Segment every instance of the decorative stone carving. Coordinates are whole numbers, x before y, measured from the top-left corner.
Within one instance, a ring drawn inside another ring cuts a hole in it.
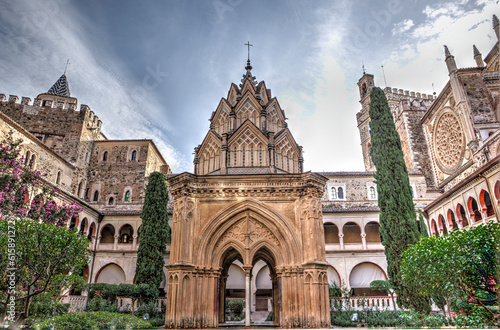
[[[252,245],[260,239],[264,239],[272,242],[276,246],[280,246],[279,242],[275,235],[267,228],[261,223],[253,219],[249,219],[249,228],[247,231],[246,220],[241,220],[232,225],[221,237],[216,245],[216,249],[224,243],[229,240],[234,240],[243,243],[245,246],[245,238],[248,234]]]
[[[434,140],[437,162],[440,169],[449,174],[453,172],[460,163],[460,162],[463,157],[464,149],[464,136],[458,119],[454,113],[444,113],[439,119],[435,127]]]
[[[262,224],[261,223],[254,220],[251,220],[250,225],[250,239],[252,243],[262,238],[263,238],[272,242],[276,246],[280,246],[279,242],[275,236]]]

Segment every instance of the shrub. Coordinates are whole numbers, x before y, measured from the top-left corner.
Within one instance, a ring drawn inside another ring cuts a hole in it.
[[[46,320],[40,324],[40,329],[46,330],[51,329],[59,330],[60,329],[85,330],[97,328],[98,329],[150,329],[154,328],[150,323],[131,315],[118,313],[102,312],[79,312],[77,313],[71,313],[51,318]]]
[[[242,299],[231,299],[228,303],[228,307],[231,312],[234,315],[238,316],[242,314],[244,307],[244,303]]]
[[[88,301],[87,307],[87,311],[93,312],[97,312],[101,311],[106,312],[117,312],[117,309],[116,304],[114,301],[110,301],[103,298],[102,296],[98,295],[94,295],[94,297]]]
[[[473,306],[469,312],[467,313],[460,311],[456,314],[455,321],[457,328],[486,328],[494,326],[493,321],[491,318],[489,313],[482,308],[477,306]]]
[[[137,310],[134,314],[135,315],[140,318],[144,319],[145,316],[151,320],[149,322],[153,324],[152,320],[155,319],[155,323],[157,323],[161,321],[158,320],[162,320],[160,326],[161,325],[165,324],[164,319],[165,321],[165,313],[166,307],[164,303],[162,301],[161,309],[158,308],[155,304],[156,303],[149,303],[140,305]]]

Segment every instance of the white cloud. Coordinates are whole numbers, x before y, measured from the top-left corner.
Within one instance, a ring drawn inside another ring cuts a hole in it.
[[[396,24],[392,31],[392,35],[395,35],[403,33],[407,31],[413,27],[414,25],[414,24],[413,20],[409,19],[408,19],[406,20],[405,20]]]
[[[477,9],[469,12],[461,17],[455,17],[455,13],[460,13],[460,9],[451,9],[449,15],[439,9],[433,11],[427,10],[428,18],[414,27],[413,36],[414,43],[406,43],[392,52],[391,56],[384,64],[388,84],[392,87],[414,90],[429,94],[433,92],[433,83],[438,94],[448,79],[448,74],[444,59],[444,52],[443,45],[447,45],[454,56],[458,67],[468,67],[475,66],[472,49],[474,43],[482,53],[486,54],[493,47],[496,37],[491,26],[491,17],[498,9],[497,5],[490,3],[481,10]]]
[[[0,39],[5,47],[4,41],[10,42],[10,47],[1,51],[4,57],[0,64],[1,73],[0,84],[10,86],[16,90],[10,92],[17,93],[34,98],[38,93],[45,92],[59,77],[63,72],[65,62],[68,57],[71,63],[67,71],[67,75],[72,96],[77,97],[80,103],[88,104],[103,122],[103,131],[109,139],[153,139],[171,167],[177,171],[186,169],[189,164],[175,148],[166,142],[165,132],[171,129],[166,120],[153,120],[161,115],[162,105],[147,92],[154,81],[148,80],[146,84],[142,81],[137,82],[129,80],[126,73],[106,64],[107,54],[100,54],[97,48],[84,37],[78,19],[71,15],[71,8],[66,5],[66,0],[52,1],[52,6],[47,7],[41,2],[32,2],[20,1],[0,6],[0,19],[4,28],[10,27]],[[16,68],[13,63],[23,63],[23,67]],[[16,13],[23,13],[20,19]],[[145,69],[144,76],[150,73]]]

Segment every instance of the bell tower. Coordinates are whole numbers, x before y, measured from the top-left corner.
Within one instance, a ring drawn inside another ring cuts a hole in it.
[[[370,136],[370,132],[369,121],[370,123],[369,111],[370,97],[369,97],[371,89],[374,87],[374,76],[371,74],[364,73],[357,83],[358,85],[360,96],[360,102],[362,106],[361,110],[357,115],[357,120],[358,128],[360,135],[364,163],[366,171],[375,171],[375,168],[370,156],[371,141]]]

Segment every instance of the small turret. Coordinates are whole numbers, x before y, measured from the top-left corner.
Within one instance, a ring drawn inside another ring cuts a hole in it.
[[[48,107],[53,108],[53,107],[65,109],[75,110],[77,105],[77,99],[72,97],[70,93],[68,81],[64,73],[50,88],[46,93],[39,94],[37,97],[38,100],[37,103],[40,103],[42,107]]]
[[[454,59],[454,56],[452,56],[447,46],[445,45],[444,44],[445,52],[445,60],[449,73],[455,72],[457,69],[456,63]]]
[[[54,84],[48,91],[46,94],[54,95],[64,97],[71,97],[68,82],[66,77],[64,73]]]
[[[498,40],[500,40],[500,22],[497,16],[495,15],[493,15],[493,21],[492,19],[493,24],[493,28],[497,37]]]
[[[475,45],[473,45],[473,48],[474,58],[478,67],[484,67],[485,65],[483,61],[481,53],[479,51]]]

